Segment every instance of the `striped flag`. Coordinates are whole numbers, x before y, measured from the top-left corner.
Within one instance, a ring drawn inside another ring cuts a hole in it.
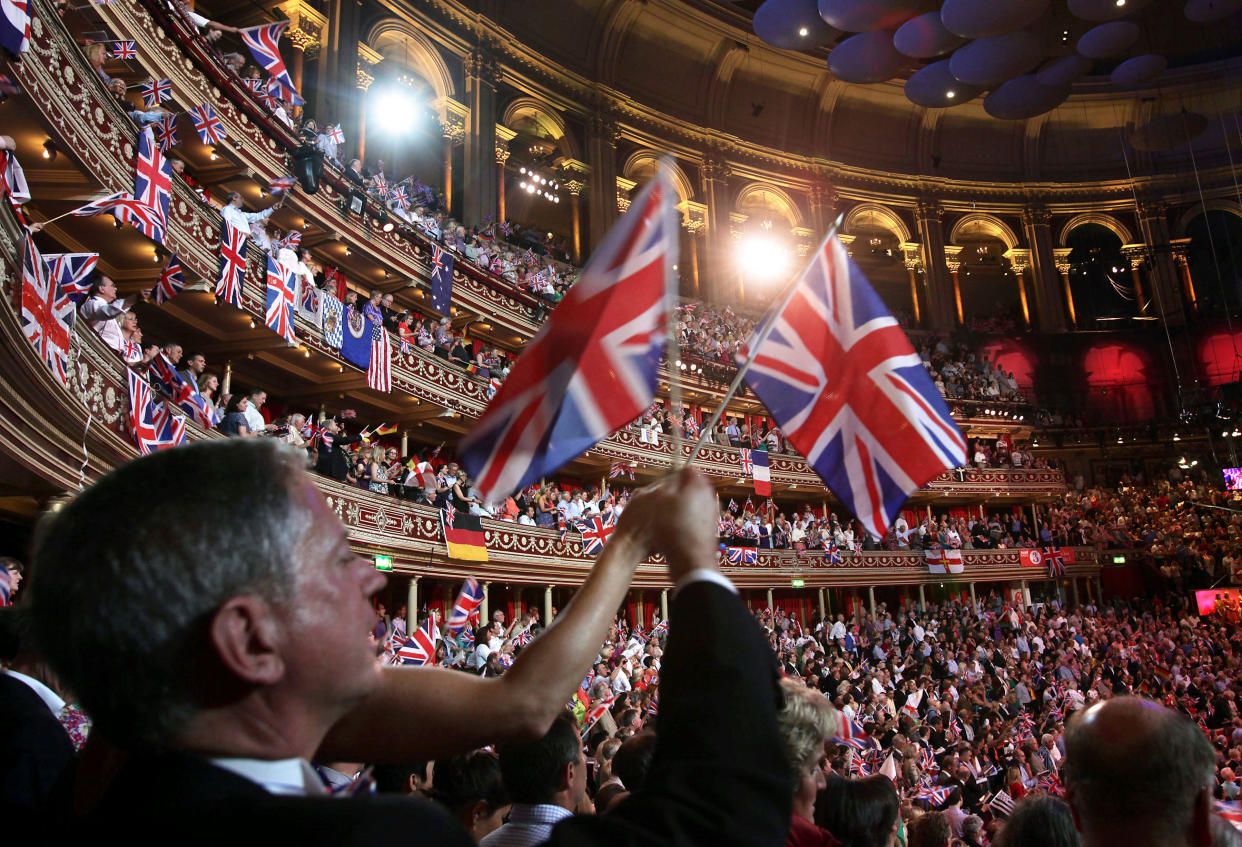
[[[275,196],[281,195],[290,191],[297,183],[296,177],[290,176],[275,178],[269,185],[269,193]]]
[[[221,122],[210,103],[204,103],[189,110],[189,114],[193,122],[195,129],[204,145],[210,145],[218,143],[228,136]]]
[[[391,351],[387,331],[381,326],[373,326],[372,331],[372,340],[370,360],[367,371],[367,385],[376,391],[391,392]]]
[[[6,49],[15,56],[28,51],[31,27],[31,18],[29,0],[0,0],[0,9],[3,13],[0,17],[0,46]]]
[[[456,599],[453,609],[448,621],[449,630],[456,634],[467,628],[472,618],[478,618],[479,610],[484,598],[484,591],[478,580],[473,577],[468,577],[463,584]]]
[[[109,53],[111,58],[119,60],[137,60],[136,42],[131,40],[119,40],[113,42]]]
[[[42,258],[49,279],[66,295],[75,303],[79,303],[84,299],[90,288],[89,279],[96,267],[99,253],[65,253],[63,254],[43,254]]]
[[[153,125],[156,140],[161,150],[166,151],[177,145],[179,141],[176,131],[176,122],[177,116],[173,114],[167,114]]]
[[[397,657],[403,665],[435,665],[435,644],[438,631],[435,612],[431,611],[424,623],[397,651]]]
[[[155,80],[150,80],[139,87],[144,106],[151,108],[155,107],[171,98],[171,82],[169,78]]]

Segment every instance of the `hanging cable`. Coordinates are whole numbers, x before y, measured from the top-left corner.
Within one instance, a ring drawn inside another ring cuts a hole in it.
[[[1156,294],[1156,300],[1160,313],[1161,322],[1164,329],[1174,371],[1179,415],[1184,413],[1182,384],[1180,375],[1180,371],[1173,345],[1163,302],[1163,297],[1160,285],[1153,279],[1152,287]],[[1136,219],[1141,217],[1139,201],[1126,146],[1126,141],[1120,116],[1117,112],[1117,107],[1114,102],[1113,107],[1115,117],[1118,127],[1120,144],[1135,207]],[[1152,245],[1147,245],[1149,261],[1152,255]]]

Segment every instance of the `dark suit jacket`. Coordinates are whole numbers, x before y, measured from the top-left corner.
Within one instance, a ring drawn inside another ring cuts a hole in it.
[[[340,448],[360,441],[360,436],[356,436],[343,437],[337,436],[332,447],[328,448],[323,445],[322,440],[317,447],[317,454],[316,469],[319,473],[343,482],[351,468],[351,463],[348,457]]]
[[[235,847],[239,844],[352,845],[371,847],[396,843],[472,846],[474,841],[448,812],[431,801],[392,795],[339,798],[275,796],[239,776],[188,754],[171,753],[132,758],[121,770],[93,815],[77,824],[77,845],[86,839],[109,842],[111,834],[127,843],[169,843]]]
[[[66,731],[41,698],[25,682],[0,673],[0,819],[10,821],[15,816],[29,815],[43,806],[57,778],[74,757],[73,745]]]
[[[775,658],[758,626],[738,596],[711,582],[694,582],[680,590],[670,611],[670,636],[662,662],[658,741],[644,788],[602,816],[569,818],[556,826],[548,845],[600,845],[604,847],[668,845],[784,845],[790,822],[793,790],[789,768],[776,726],[776,712],[781,699]]]

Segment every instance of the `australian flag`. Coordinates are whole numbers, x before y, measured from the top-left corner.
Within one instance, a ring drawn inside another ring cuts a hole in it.
[[[450,315],[452,291],[452,287],[454,256],[450,250],[437,245],[433,247],[431,271],[432,308],[441,314],[446,316]]]

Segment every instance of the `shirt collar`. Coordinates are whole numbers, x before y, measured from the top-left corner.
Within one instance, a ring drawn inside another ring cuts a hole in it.
[[[37,679],[13,670],[5,670],[0,672],[17,679],[24,683],[36,693],[54,715],[59,716],[66,704],[64,700],[45,684]]]
[[[327,793],[322,780],[306,760],[299,758],[268,760],[244,758],[210,758],[210,763],[234,773],[260,786],[271,794],[303,796],[319,796]]]
[[[552,804],[519,804],[515,803],[512,807],[508,819],[510,823],[522,825],[543,824],[554,824],[566,818],[572,817],[573,813],[561,806]]]

